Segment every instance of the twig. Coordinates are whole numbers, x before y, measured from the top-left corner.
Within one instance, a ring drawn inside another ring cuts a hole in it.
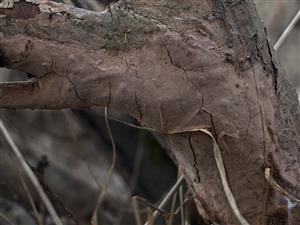
[[[53,222],[57,225],[63,225],[54,208],[44,191],[37,178],[25,160],[22,154],[14,142],[8,131],[4,125],[2,119],[0,122],[0,129],[13,152],[19,161],[25,172],[27,174],[33,185],[37,191],[41,199],[48,211],[53,220]]]
[[[0,217],[4,219],[6,221],[11,225],[15,225],[13,221],[11,219],[1,212],[0,213]]]
[[[177,215],[181,210],[182,205],[184,208],[185,204],[191,199],[185,198],[181,206],[180,204],[176,209],[171,209],[170,213],[164,210],[159,208],[153,204],[149,202],[145,199],[139,196],[133,196],[132,198],[139,201],[145,205],[146,206],[146,210],[144,209],[139,209],[138,213],[139,212],[147,212],[149,208],[152,209],[156,210],[164,216],[169,217],[173,215]],[[151,216],[153,214],[152,212]]]
[[[108,119],[112,120],[113,121],[118,122],[131,127],[143,130],[149,131],[156,132],[160,133],[160,130],[154,129],[155,128],[144,127],[137,125],[124,121],[120,120],[116,118],[110,117],[108,115]],[[102,114],[92,109],[90,109],[91,111],[101,115],[102,116],[103,116]]]
[[[21,168],[18,162],[16,162],[16,158],[11,155],[9,155],[11,159],[12,164],[13,164],[21,184],[27,197],[28,197],[28,200],[32,208],[35,219],[38,225],[43,225],[42,219],[40,214],[38,212],[36,205],[27,185],[23,174],[21,171]]]
[[[42,219],[40,214],[39,214],[36,206],[32,196],[29,190],[28,185],[27,185],[25,180],[23,176],[19,170],[18,168],[19,177],[21,184],[28,198],[28,199],[33,211],[33,213],[36,219],[36,221],[38,224],[39,225],[43,225]]]
[[[286,28],[274,46],[274,50],[276,51],[280,48],[283,43],[295,26],[300,19],[300,8],[297,13],[290,23]]]
[[[182,185],[179,189],[179,196],[180,204],[181,208],[180,206],[181,214],[180,213],[181,217],[181,225],[184,225],[185,223],[185,213],[184,206],[183,202],[184,203],[183,191],[183,187]]]
[[[107,192],[108,187],[112,176],[113,171],[115,167],[116,159],[116,147],[114,139],[109,125],[108,118],[107,107],[104,108],[105,114],[105,122],[109,136],[111,141],[113,153],[112,154],[112,162],[108,172],[107,175],[106,181],[104,185],[97,198],[96,205],[93,212],[91,220],[91,224],[94,225],[98,225],[98,211],[105,196]]]
[[[158,207],[150,202],[146,199],[139,196],[134,196],[135,199],[139,201],[143,204],[148,208],[151,208],[153,211],[153,209],[158,211],[160,214],[165,215],[170,214],[170,213],[165,211],[165,210]]]
[[[147,211],[148,225],[153,225],[153,213],[150,207],[147,207]]]
[[[171,210],[169,211],[174,212],[175,210],[176,203],[177,197],[177,191],[173,196],[172,202],[171,205]],[[173,223],[175,213],[171,213],[171,214],[167,219],[167,224],[171,224],[172,225]],[[180,189],[182,186],[181,184]]]
[[[171,202],[171,207],[170,211],[172,212],[170,215],[167,219],[166,224],[169,225],[169,224],[172,225],[173,223],[174,217],[176,214],[175,205],[176,207],[177,195],[180,198],[180,193],[179,196],[177,191],[173,196],[172,203]],[[178,203],[181,205],[179,205],[179,210],[184,206],[180,203],[183,203],[183,201]],[[183,186],[184,185],[180,185],[179,189],[179,193],[181,189],[182,191]],[[180,172],[178,169],[178,176],[177,174],[178,178],[180,176]],[[181,199],[180,199],[179,199],[180,202]]]
[[[82,224],[74,213],[64,205],[63,201],[59,198],[59,196],[54,193],[44,180],[42,176],[37,173],[35,173],[36,177],[38,178],[41,185],[45,191],[53,200],[58,206],[60,206],[63,211],[64,211],[65,215],[73,221],[75,225],[82,225]]]
[[[142,225],[140,216],[138,202],[136,198],[134,197],[132,197],[132,204],[135,218],[137,225]]]
[[[178,189],[183,182],[184,181],[184,177],[185,176],[181,175],[173,186],[162,201],[157,208],[160,209],[164,208],[165,206],[169,201],[173,195]],[[144,225],[149,225],[151,220],[152,223],[156,219],[159,214],[159,211],[157,210],[155,210],[150,218]]]

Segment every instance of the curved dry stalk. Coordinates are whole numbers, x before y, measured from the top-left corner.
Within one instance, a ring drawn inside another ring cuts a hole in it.
[[[300,202],[300,199],[297,198],[288,192],[277,183],[274,179],[271,174],[271,168],[265,168],[265,177],[268,182],[275,190],[284,195],[290,199],[298,203]]]
[[[48,211],[53,221],[56,225],[63,225],[63,224],[55,210],[55,209],[43,189],[37,178],[27,163],[21,152],[16,145],[8,131],[4,125],[2,119],[0,122],[0,129],[3,134],[5,138],[19,162],[24,171],[27,175],[35,188],[41,199]]]
[[[221,178],[222,183],[225,194],[232,209],[236,217],[240,223],[242,225],[250,225],[246,219],[244,218],[239,209],[237,205],[236,201],[232,192],[229,186],[227,178],[224,164],[222,156],[218,145],[212,133],[207,130],[203,129],[200,130],[200,131],[206,134],[212,139],[213,145],[214,158],[215,158],[217,165]]]
[[[98,225],[98,211],[103,201],[105,196],[106,196],[108,187],[111,180],[112,174],[115,167],[116,159],[116,145],[110,128],[108,120],[108,111],[107,107],[104,108],[105,116],[105,122],[109,136],[112,146],[112,162],[107,174],[106,180],[104,185],[97,198],[96,204],[92,215],[91,222],[92,225]]]

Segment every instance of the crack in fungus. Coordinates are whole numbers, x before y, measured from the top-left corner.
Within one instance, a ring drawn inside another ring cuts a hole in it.
[[[188,138],[189,145],[193,155],[193,161],[194,159],[193,167],[195,170],[195,175],[196,179],[195,180],[196,182],[200,183],[200,179],[199,170],[197,167],[198,163],[197,158],[197,156],[192,144],[191,140],[192,136],[192,132],[190,132]]]

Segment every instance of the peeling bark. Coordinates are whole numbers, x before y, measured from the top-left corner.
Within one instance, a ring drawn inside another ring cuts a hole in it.
[[[222,153],[230,186],[241,212],[251,225],[298,224],[300,213],[299,206],[288,209],[288,199],[269,185],[264,176],[264,168],[271,168],[275,180],[290,193],[299,198],[300,173],[298,152],[300,111],[295,92],[285,79],[284,74],[268,42],[265,31],[259,19],[252,0],[176,0],[172,1],[156,0],[134,0],[125,5],[121,2],[115,3],[107,10],[101,13],[92,12],[65,5],[48,2],[34,4],[24,1],[15,4],[13,9],[0,9],[0,66],[17,69],[31,74],[34,78],[30,81],[15,83],[0,83],[1,91],[0,106],[4,108],[42,108],[51,109],[107,106],[127,113],[139,120],[141,124],[158,131],[174,155],[192,190],[200,213],[206,221],[216,224],[234,225],[239,224],[232,211],[225,196],[213,154],[211,139],[198,131],[201,127],[207,129],[214,134]]]

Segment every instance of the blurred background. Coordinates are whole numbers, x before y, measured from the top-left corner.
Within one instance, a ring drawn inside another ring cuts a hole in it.
[[[112,147],[105,123],[103,107],[87,110],[35,111],[15,111],[1,110],[0,116],[12,136],[12,138],[41,182],[46,193],[51,200],[65,224],[88,224],[96,205],[96,200],[99,193],[106,184],[107,174],[112,162]],[[140,203],[139,213],[145,221],[150,203],[157,205],[164,197],[177,180],[177,167],[165,152],[155,137],[146,131],[128,126],[110,119],[109,123],[116,144],[117,156],[116,165],[109,183],[108,191],[98,211],[99,225],[136,225],[131,197],[136,195],[146,199],[148,203]],[[0,225],[48,225],[53,224],[36,192],[11,151],[5,139],[0,135]],[[256,0],[258,11],[267,29],[270,40],[273,46],[276,41],[300,8],[300,0]],[[300,22],[277,52],[289,80],[300,95]],[[193,204],[186,186],[181,187],[181,198],[186,199],[184,214],[190,221],[190,225],[201,225],[201,220],[193,215]],[[96,11],[104,10],[109,1],[85,0],[64,0],[65,3]],[[170,217],[170,213],[158,218],[155,224],[181,224],[182,214],[178,213]],[[18,80],[23,74],[17,71],[1,69],[1,80]],[[138,125],[135,120],[117,112],[109,111],[109,116],[129,123]],[[170,205],[167,212],[174,211],[180,204],[180,196],[176,195],[173,201],[173,211]]]

